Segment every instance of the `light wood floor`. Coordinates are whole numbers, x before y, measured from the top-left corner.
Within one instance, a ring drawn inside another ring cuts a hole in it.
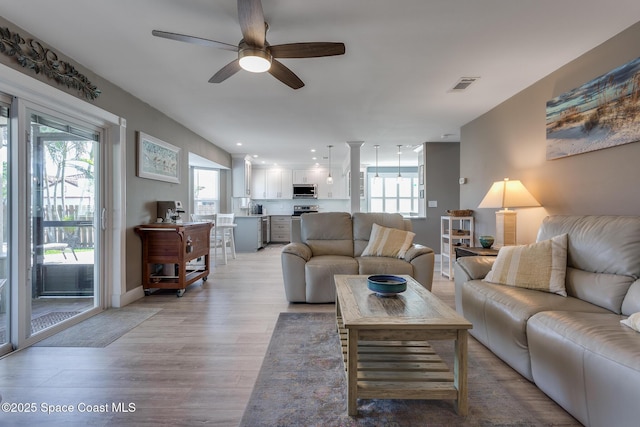
[[[290,304],[285,301],[280,262],[280,246],[271,246],[254,254],[241,253],[227,264],[217,266],[207,282],[190,286],[182,298],[176,298],[174,291],[160,291],[133,304],[163,308],[160,312],[105,348],[73,348],[31,347],[0,359],[0,393],[4,402],[37,404],[35,414],[0,413],[0,425],[130,426],[134,425],[167,426],[217,425],[234,427],[239,423],[253,387],[278,316],[279,312],[334,311],[334,304]],[[548,403],[541,404],[541,393],[523,379],[523,387],[513,389],[514,398],[528,399],[543,410]],[[444,280],[435,272],[434,292],[452,305],[453,299],[453,282]],[[44,405],[71,405],[74,413],[43,414]],[[115,413],[113,404],[135,405],[135,412]],[[504,371],[504,375],[515,375],[497,359],[495,367]],[[85,404],[99,412],[77,412],[86,408]]]

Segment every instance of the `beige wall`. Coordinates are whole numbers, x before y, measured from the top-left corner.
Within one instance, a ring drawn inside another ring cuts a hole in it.
[[[187,205],[189,196],[188,183],[188,151],[227,167],[231,166],[230,154],[204,139],[152,107],[72,60],[61,54],[65,47],[48,46],[56,52],[59,59],[67,61],[74,65],[79,72],[83,74],[103,92],[96,100],[88,102],[125,119],[127,124],[126,140],[126,256],[128,261],[126,267],[126,287],[128,291],[141,285],[141,239],[133,231],[134,226],[148,221],[156,216],[156,200],[180,200]],[[180,185],[136,177],[136,131],[141,131],[179,147],[183,149]],[[22,67],[11,57],[0,53],[0,62],[29,76],[42,81],[63,91],[83,99],[76,91],[57,84],[55,82]],[[0,25],[20,34],[24,38],[33,38],[29,33],[0,17]],[[46,40],[39,41],[46,45]]]
[[[476,208],[493,182],[505,178],[520,179],[544,207],[518,209],[518,243],[529,243],[535,241],[536,233],[542,219],[549,214],[595,214],[640,215],[640,142],[549,161],[546,160],[545,110],[547,101],[640,56],[640,23],[638,23],[541,80],[462,128],[461,133],[461,176],[468,177],[468,183],[460,187],[460,208],[476,210],[477,234],[495,234],[495,210]]]

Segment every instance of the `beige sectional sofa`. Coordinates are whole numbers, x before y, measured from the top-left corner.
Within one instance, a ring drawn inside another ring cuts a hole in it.
[[[566,233],[568,237],[565,284],[567,296],[482,281],[492,266],[496,258],[484,257],[467,257],[458,259],[455,266],[455,299],[457,311],[473,323],[472,335],[563,407],[586,426],[638,426],[640,421],[640,333],[619,322],[640,310],[640,217],[598,216],[552,216],[545,218],[536,239],[540,242]]]
[[[433,249],[413,243],[402,258],[375,256],[361,256],[367,247],[374,223],[387,228],[411,231],[411,221],[398,214],[376,213],[357,213],[351,214],[343,212],[304,213],[300,220],[300,234],[301,242],[292,242],[284,247],[281,257],[285,291],[287,300],[291,302],[324,303],[335,303],[335,286],[333,276],[337,274],[403,274],[412,276],[417,281],[430,290],[432,285],[434,264],[434,254]]]

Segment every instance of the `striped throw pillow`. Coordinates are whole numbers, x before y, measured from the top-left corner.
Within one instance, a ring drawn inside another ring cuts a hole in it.
[[[361,256],[375,256],[403,258],[412,244],[415,233],[398,229],[384,227],[374,223],[372,229],[368,243]]]
[[[567,244],[568,238],[567,233],[547,240],[528,245],[514,246],[505,246],[501,248],[491,270],[483,280],[493,283],[542,291],[567,296],[565,285],[567,254]]]

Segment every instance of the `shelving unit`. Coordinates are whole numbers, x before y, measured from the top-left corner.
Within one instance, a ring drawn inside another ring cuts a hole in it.
[[[442,216],[441,219],[441,274],[449,279],[453,279],[453,263],[455,260],[455,247],[474,247],[474,218],[471,216]]]

